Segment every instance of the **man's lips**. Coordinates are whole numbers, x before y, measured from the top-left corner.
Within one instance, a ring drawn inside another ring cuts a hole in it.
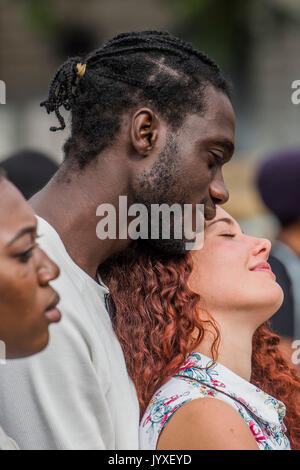
[[[276,277],[274,273],[273,273],[270,264],[266,262],[261,262],[254,266],[255,267],[250,268],[250,271],[257,271],[266,272],[270,273],[276,280]]]

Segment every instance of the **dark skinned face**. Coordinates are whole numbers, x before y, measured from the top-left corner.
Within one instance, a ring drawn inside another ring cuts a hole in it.
[[[174,135],[168,129],[165,146],[154,164],[143,172],[140,176],[135,196],[136,202],[143,203],[150,209],[151,204],[155,203],[159,204],[166,203],[170,205],[174,203],[185,204],[192,204],[194,209],[197,204],[204,204],[204,214],[206,221],[215,218],[216,204],[224,204],[228,199],[229,195],[224,183],[222,172],[222,166],[231,159],[234,149],[235,123],[235,115],[230,101],[224,93],[209,86],[207,92],[207,109],[203,115],[193,114],[188,115],[178,132]],[[147,240],[147,244],[167,255],[174,255],[186,253],[185,244],[186,240],[164,239],[160,238],[156,240]]]
[[[5,180],[0,180],[0,340],[5,341],[7,358],[25,357],[40,351],[47,345],[49,337],[48,328],[50,323],[59,321],[60,315],[55,307],[59,299],[57,294],[49,285],[50,281],[56,279],[59,273],[59,269],[37,245],[36,240],[37,221],[33,211],[19,192],[12,184]]]

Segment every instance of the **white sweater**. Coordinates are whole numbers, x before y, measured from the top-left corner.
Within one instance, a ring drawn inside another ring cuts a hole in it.
[[[19,449],[16,443],[6,435],[2,428],[0,426],[0,450],[19,450]]]
[[[21,449],[138,449],[139,409],[135,389],[128,376],[121,347],[113,331],[109,315],[105,307],[105,296],[108,292],[107,288],[98,284],[74,263],[68,254],[59,236],[52,226],[39,217],[40,245],[60,267],[62,275],[52,284],[61,296],[59,307],[63,317],[60,323],[50,326],[50,342],[46,350],[30,358],[7,361],[5,365],[0,365],[0,422],[7,433],[17,442]]]

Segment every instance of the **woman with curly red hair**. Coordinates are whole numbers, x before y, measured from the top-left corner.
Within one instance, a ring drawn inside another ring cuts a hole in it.
[[[251,237],[243,234],[237,222],[222,209],[218,207],[215,219],[206,223],[203,249],[179,257],[168,259],[147,251],[140,245],[136,244],[103,267],[102,276],[110,290],[109,304],[114,327],[123,349],[129,373],[136,387],[141,409],[140,444],[143,449],[300,449],[300,379],[296,371],[279,350],[279,338],[268,329],[266,322],[279,309],[284,296],[267,262],[271,245],[268,240]]]

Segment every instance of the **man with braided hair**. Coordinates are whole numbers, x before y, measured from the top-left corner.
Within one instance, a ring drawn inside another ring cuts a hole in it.
[[[205,219],[213,219],[216,205],[226,202],[229,197],[222,176],[222,167],[232,156],[234,145],[235,120],[230,98],[229,86],[217,65],[204,54],[195,50],[188,44],[166,32],[156,31],[143,31],[120,34],[85,57],[69,58],[58,70],[51,84],[48,99],[40,104],[58,118],[59,126],[50,128],[55,132],[66,127],[61,108],[71,111],[71,133],[64,146],[65,161],[47,186],[30,201],[38,215],[42,246],[60,266],[62,273],[55,286],[61,297],[60,309],[63,317],[60,327],[53,330],[50,346],[38,357],[21,361],[6,368],[0,382],[1,422],[12,437],[25,449],[134,449],[138,447],[139,411],[135,392],[127,373],[121,348],[113,332],[105,301],[108,290],[101,282],[97,269],[103,262],[129,246],[130,239],[100,239],[96,237],[97,207],[104,202],[115,206],[118,217],[119,195],[127,196],[128,204],[142,203],[149,207],[153,204],[203,204]],[[144,243],[166,255],[177,256],[185,252],[184,240],[158,238]]]

